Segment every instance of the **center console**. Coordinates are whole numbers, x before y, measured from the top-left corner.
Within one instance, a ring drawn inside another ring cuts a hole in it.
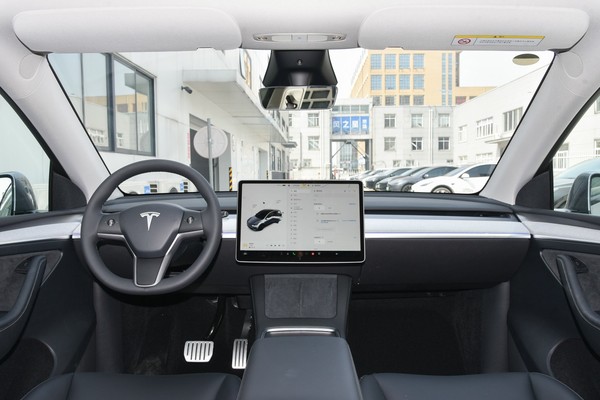
[[[344,337],[351,285],[351,277],[336,275],[307,274],[257,275],[251,280],[255,327],[257,340],[253,344],[243,378],[238,400],[300,399],[313,400],[358,400],[362,398],[356,372],[349,347]]]
[[[251,282],[256,339],[251,349],[238,400],[303,399],[326,400],[358,400],[362,398],[351,352],[345,339],[346,323],[352,282],[352,278],[344,275],[311,273],[281,274],[272,273],[253,276]],[[320,182],[276,181],[241,181],[238,191],[238,204],[236,258],[240,263],[259,264],[296,264],[301,272],[302,265],[341,264],[361,263],[365,260],[364,225],[361,181],[324,181]]]

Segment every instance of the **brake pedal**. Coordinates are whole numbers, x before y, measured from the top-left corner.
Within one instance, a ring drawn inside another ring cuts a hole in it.
[[[186,341],[184,348],[184,357],[186,362],[195,363],[206,363],[210,361],[213,355],[214,347],[214,341]]]
[[[232,365],[232,369],[245,369],[247,361],[248,341],[247,339],[235,339],[233,345]]]

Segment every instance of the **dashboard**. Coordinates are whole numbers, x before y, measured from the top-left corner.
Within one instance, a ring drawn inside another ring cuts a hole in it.
[[[236,192],[222,192],[217,194],[223,213],[223,238],[218,254],[205,275],[186,290],[202,293],[246,294],[250,292],[250,280],[252,276],[265,274],[330,273],[352,277],[353,292],[422,291],[437,291],[485,288],[509,280],[523,262],[531,243],[531,233],[511,208],[501,203],[476,196],[427,196],[380,193],[367,193],[364,197],[364,261],[360,263],[241,263],[236,260],[236,241],[238,225],[238,201]],[[63,239],[74,239],[75,247],[79,246],[79,225],[82,214],[64,213],[48,215],[45,227],[35,226],[27,227],[26,223],[2,233],[7,241],[14,238],[20,242]],[[205,206],[204,200],[193,194],[129,196],[107,202],[104,212],[119,211],[129,207],[150,202],[172,202],[187,208],[202,210]],[[110,255],[128,251],[111,245],[104,252],[105,262],[124,274],[131,269],[131,265],[117,265]],[[182,262],[195,256],[199,250],[197,245],[190,244],[180,257]]]

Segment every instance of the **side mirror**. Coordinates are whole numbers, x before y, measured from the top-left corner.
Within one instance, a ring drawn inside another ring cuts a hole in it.
[[[424,174],[423,177],[423,179],[427,179],[431,176],[428,174]]]
[[[469,173],[464,173],[460,175],[460,178],[463,179],[468,178],[470,177]]]
[[[568,194],[565,208],[571,212],[587,214],[600,215],[600,173],[591,173],[587,172],[579,175],[574,181]]]
[[[18,172],[11,172],[0,174],[0,216],[6,216],[33,213],[37,211],[37,204],[32,186],[26,176]]]

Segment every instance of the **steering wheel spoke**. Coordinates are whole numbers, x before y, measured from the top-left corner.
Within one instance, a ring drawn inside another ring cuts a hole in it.
[[[134,256],[134,283],[137,287],[144,288],[153,287],[160,283],[166,272],[169,260],[166,257],[162,258],[139,258]]]
[[[186,234],[186,236],[198,236],[205,239],[206,235],[204,229],[204,213],[207,211],[198,211],[186,209],[183,216],[179,231],[182,234]]]
[[[120,213],[112,213],[110,214],[103,214],[98,225],[97,232],[99,238],[110,239],[123,240],[123,233],[121,229],[120,218]]]

